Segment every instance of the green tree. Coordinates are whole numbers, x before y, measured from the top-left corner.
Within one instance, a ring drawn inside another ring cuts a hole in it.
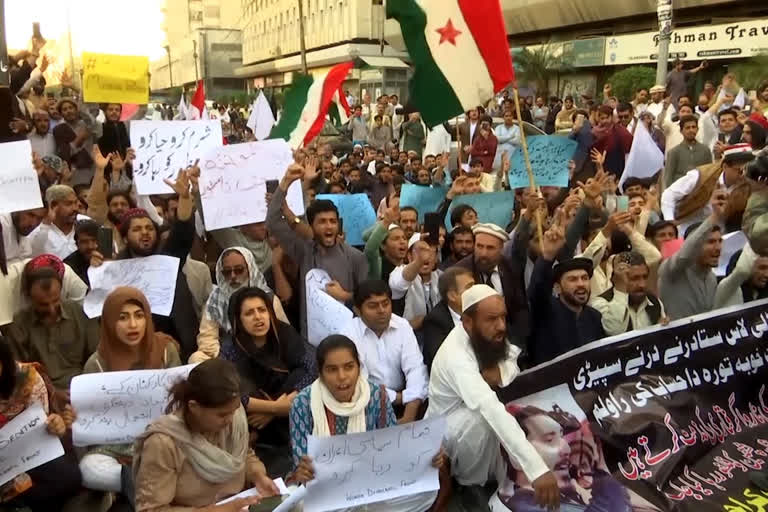
[[[739,84],[747,91],[756,89],[766,76],[766,69],[768,69],[768,54],[764,54],[745,60],[729,66],[728,70],[734,74]]]
[[[644,66],[633,66],[617,72],[610,76],[607,82],[611,84],[613,95],[621,101],[630,102],[634,97],[635,91],[640,88],[650,89],[654,84],[656,77],[656,69]]]
[[[552,76],[567,72],[572,69],[570,64],[572,60],[570,54],[556,51],[561,48],[550,42],[532,50],[528,48],[524,48],[515,54],[514,63],[517,76],[522,83],[535,84],[537,96],[548,96],[548,88],[549,80]]]

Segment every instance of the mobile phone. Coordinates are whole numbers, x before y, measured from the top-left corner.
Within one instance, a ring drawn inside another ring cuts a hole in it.
[[[40,28],[40,23],[38,22],[33,22],[33,37],[38,39],[42,39],[42,36]]]
[[[279,184],[279,180],[267,180],[266,183],[266,187],[267,193],[273,194],[277,189]]]
[[[343,234],[344,232],[343,224],[344,226],[343,218],[339,217],[338,222],[339,231],[338,229],[339,234]]]
[[[628,196],[625,196],[621,195],[616,197],[616,211],[619,212],[624,212],[628,211],[628,207],[629,207],[628,203],[629,199]]]
[[[428,235],[426,241],[431,245],[439,245],[439,239],[440,214],[435,212],[430,213],[426,213],[424,219],[424,230]]]
[[[279,506],[282,502],[282,496],[272,496],[274,497],[264,498],[257,504],[249,506],[249,512],[270,512]]]
[[[98,231],[98,250],[102,255],[106,259],[112,258],[113,254],[113,233],[112,229],[107,227],[101,226]]]

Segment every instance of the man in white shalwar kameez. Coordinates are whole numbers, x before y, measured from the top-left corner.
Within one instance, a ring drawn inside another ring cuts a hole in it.
[[[522,471],[533,484],[537,500],[541,505],[555,507],[559,500],[559,491],[555,477],[533,446],[529,443],[514,417],[508,413],[491,387],[507,387],[519,372],[516,361],[520,351],[506,340],[506,309],[503,297],[488,285],[475,285],[462,295],[462,322],[453,329],[439,349],[433,362],[429,387],[429,406],[426,417],[444,416],[446,420],[444,448],[451,462],[451,474],[461,486],[483,485],[489,480],[504,481],[505,468],[501,453],[502,446],[516,468]]]

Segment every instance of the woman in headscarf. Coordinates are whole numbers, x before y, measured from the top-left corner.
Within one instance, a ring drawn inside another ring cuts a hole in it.
[[[229,306],[229,323],[233,326],[232,333],[225,336],[222,340],[220,357],[233,362],[237,369],[241,380],[242,402],[248,414],[248,420],[257,441],[255,448],[257,455],[268,463],[271,474],[284,475],[290,470],[290,446],[288,432],[288,415],[291,404],[298,391],[312,383],[317,376],[312,347],[305,342],[292,326],[276,319],[268,293],[258,288],[243,288],[233,294]]]
[[[198,350],[190,356],[189,362],[194,363],[217,357],[220,350],[220,339],[224,334],[231,333],[231,326],[228,315],[228,308],[231,296],[234,292],[243,287],[255,287],[263,290],[269,295],[277,318],[284,322],[289,324],[279,300],[270,289],[251,252],[243,247],[232,247],[223,251],[216,264],[216,283],[205,305],[197,339]]]
[[[129,287],[118,287],[108,295],[104,303],[101,320],[101,336],[97,351],[93,353],[84,366],[83,373],[93,373],[118,371],[162,369],[180,366],[181,362],[176,342],[168,335],[155,331],[149,304],[143,293],[137,289]],[[133,444],[92,446],[80,462],[84,487],[104,492],[119,492],[123,490],[123,471],[129,471],[133,455]]]
[[[398,425],[396,418],[384,386],[369,382],[361,373],[360,359],[354,342],[345,336],[333,335],[323,340],[317,348],[317,365],[321,373],[313,384],[300,392],[294,400],[290,412],[290,431],[293,459],[295,469],[288,479],[294,482],[305,484],[314,479],[315,474],[312,459],[307,455],[309,435],[319,438],[372,431]],[[367,505],[361,509],[373,512],[379,511],[396,512],[422,512],[428,510],[436,499],[437,491],[427,492]],[[444,465],[445,457],[441,450],[433,459],[433,465],[439,469]],[[342,509],[346,511],[354,511],[359,509]]]
[[[0,429],[32,405],[41,406],[47,417],[47,429],[49,434],[63,438],[72,422],[73,416],[70,407],[66,405],[63,394],[56,391],[39,363],[22,363],[15,360],[7,341],[0,336]],[[10,510],[27,508],[35,512],[59,510],[66,501],[78,493],[82,481],[74,453],[66,453],[60,457],[16,476],[0,487],[0,509],[8,506]]]
[[[259,501],[259,497],[238,499],[223,506],[216,506],[217,502],[254,486],[262,498],[276,495],[279,491],[268,475],[264,465],[249,447],[249,437],[246,413],[240,401],[241,389],[236,369],[230,362],[220,359],[210,359],[192,369],[187,378],[176,383],[170,390],[170,402],[165,415],[152,422],[135,442],[133,468],[135,487],[135,510],[139,512],[161,510],[215,510],[219,512],[237,512]]]

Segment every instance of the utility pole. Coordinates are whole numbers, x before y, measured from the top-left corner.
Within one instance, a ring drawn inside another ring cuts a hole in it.
[[[672,0],[657,0],[657,13],[659,25],[659,37],[656,85],[665,85],[666,81],[668,66],[670,41],[672,29]]]
[[[166,45],[164,49],[166,50],[168,58],[169,76],[169,88],[173,88],[173,83],[172,66],[171,59],[170,46]]]
[[[75,72],[75,68],[73,46],[73,42],[72,40],[73,36],[71,22],[71,4],[67,0],[66,9],[68,36],[69,56],[70,58],[71,76],[73,83],[77,83],[76,80],[77,73]],[[81,85],[80,89],[82,92],[82,75],[79,80]]]
[[[8,59],[8,55],[6,39],[5,20],[5,0],[0,0],[0,87],[10,87],[10,75],[9,71],[10,63]]]
[[[308,76],[308,69],[306,55],[305,33],[303,11],[303,0],[298,0],[299,25],[300,37],[300,46],[302,69],[304,74]]]
[[[198,61],[197,45],[197,41],[196,37],[192,39],[193,47],[193,56],[195,72],[195,83],[199,82]]]

